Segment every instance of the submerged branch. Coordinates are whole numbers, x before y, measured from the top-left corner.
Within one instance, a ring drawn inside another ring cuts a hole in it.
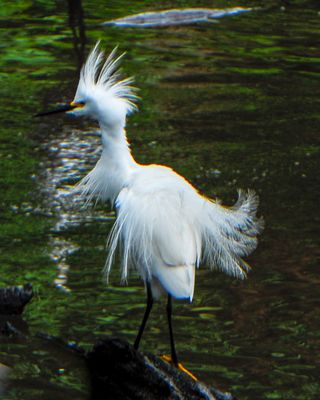
[[[217,19],[227,16],[234,15],[255,10],[251,8],[233,7],[235,8],[217,9],[194,8],[186,9],[175,9],[152,12],[146,12],[108,21],[101,24],[103,26],[114,26],[126,28],[127,27],[161,27],[179,25],[184,25],[202,22],[212,22]]]

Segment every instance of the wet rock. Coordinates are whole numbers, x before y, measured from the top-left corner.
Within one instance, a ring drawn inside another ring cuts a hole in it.
[[[186,374],[155,356],[151,354],[144,354],[134,349],[132,345],[122,340],[117,339],[107,339],[97,342],[93,348],[86,356],[87,365],[91,376],[92,390],[92,399],[99,400],[113,399],[114,400],[165,400],[169,399],[174,400],[235,400],[230,394],[226,394],[207,386],[203,383],[194,380]]]
[[[32,299],[33,295],[32,284],[27,284],[23,286],[15,286],[7,288],[0,288],[0,315],[8,315],[21,314],[26,304]]]

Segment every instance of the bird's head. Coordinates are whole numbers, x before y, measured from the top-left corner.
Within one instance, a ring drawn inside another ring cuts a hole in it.
[[[136,89],[131,86],[132,78],[120,79],[118,66],[120,61],[124,54],[117,57],[115,48],[105,60],[103,52],[99,50],[99,41],[89,55],[87,60],[82,68],[76,93],[74,99],[71,103],[63,105],[54,110],[37,114],[37,116],[43,116],[63,112],[75,116],[91,117],[99,121],[100,124],[106,127],[123,127],[125,124],[126,116],[136,108],[135,101],[137,97],[135,94]]]

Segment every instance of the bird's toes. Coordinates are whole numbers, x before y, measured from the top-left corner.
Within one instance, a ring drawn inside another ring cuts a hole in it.
[[[186,374],[194,380],[194,381],[198,381],[198,378],[193,374],[186,368],[180,363],[178,362],[176,365],[172,360],[172,359],[171,355],[164,354],[159,357],[164,361],[173,365],[178,369]]]

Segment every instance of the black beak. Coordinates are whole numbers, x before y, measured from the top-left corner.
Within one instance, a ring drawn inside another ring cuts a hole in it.
[[[34,117],[40,117],[58,113],[70,111],[78,107],[83,106],[83,104],[81,103],[77,103],[73,102],[69,104],[64,104],[53,110],[39,113],[34,115]]]

